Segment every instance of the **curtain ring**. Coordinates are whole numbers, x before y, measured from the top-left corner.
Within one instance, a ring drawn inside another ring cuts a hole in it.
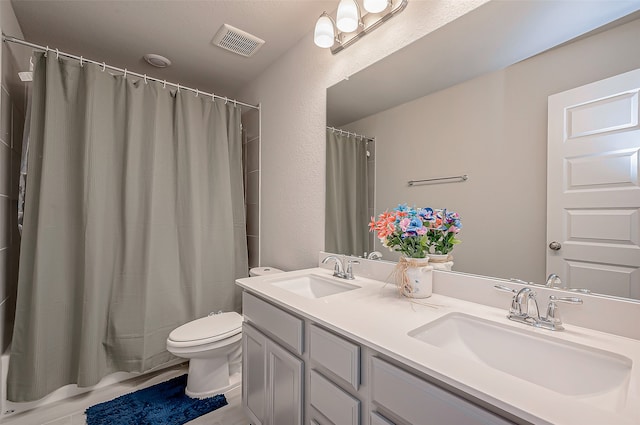
[[[124,74],[123,76],[125,80],[127,76],[127,72],[128,72],[126,68],[124,70]]]
[[[57,47],[56,50],[56,59],[59,59],[59,51]]]
[[[49,51],[49,46],[46,46],[46,49],[44,55],[46,58]]]
[[[213,92],[211,95],[212,102],[215,102],[215,95]]]
[[[143,79],[144,77],[144,83],[147,84],[148,84],[147,81],[147,76],[145,73]]]
[[[81,54],[80,59],[80,66],[83,67],[83,57]]]
[[[105,62],[103,62],[102,67],[102,71],[104,72],[106,68],[106,66]]]
[[[237,100],[234,99],[234,108],[238,107],[237,106]]]
[[[177,87],[177,92],[180,92],[180,85],[178,82]]]
[[[166,80],[164,80],[163,83],[163,89],[167,88],[166,87]]]
[[[225,106],[228,102],[228,99],[229,98],[225,97]]]
[[[199,89],[196,89],[196,97],[198,97],[199,93]]]

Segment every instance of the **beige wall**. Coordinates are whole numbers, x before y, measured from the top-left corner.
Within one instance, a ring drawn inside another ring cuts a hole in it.
[[[446,207],[461,213],[464,229],[460,234],[463,244],[454,249],[455,270],[507,278],[514,277],[539,282],[545,278],[546,234],[546,180],[547,96],[640,67],[640,56],[637,52],[640,35],[640,19],[625,25],[549,51],[499,71],[472,80],[361,120],[345,127],[351,130],[376,137],[377,159],[377,181],[376,200],[378,212],[405,202],[418,206]],[[408,187],[407,180],[446,176],[469,174],[468,182]]]
[[[311,23],[309,34],[238,95],[243,101],[261,103],[261,222],[260,239],[261,263],[288,270],[316,265],[318,252],[323,249],[324,240],[326,88],[481,5],[487,0],[452,0],[439,2],[412,0],[403,12],[352,46],[334,56],[327,50],[318,48],[313,44]]]

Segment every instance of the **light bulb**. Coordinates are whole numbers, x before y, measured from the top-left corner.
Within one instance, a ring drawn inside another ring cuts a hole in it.
[[[355,0],[341,0],[338,7],[336,25],[339,30],[343,32],[349,33],[354,31],[358,28],[359,20],[359,12],[358,7]]]
[[[325,12],[317,20],[314,32],[314,43],[318,46],[322,48],[328,48],[333,46],[335,38],[335,33],[334,26],[330,18]]]
[[[389,0],[364,0],[363,5],[365,10],[370,13],[377,13],[381,12],[387,8],[389,3]]]

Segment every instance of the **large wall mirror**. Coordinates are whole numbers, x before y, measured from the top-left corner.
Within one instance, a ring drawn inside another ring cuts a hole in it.
[[[369,199],[369,211],[377,214],[403,203],[419,207],[446,208],[460,213],[463,227],[458,237],[463,241],[453,251],[454,271],[541,283],[547,278],[547,141],[548,99],[550,95],[640,68],[637,44],[640,37],[640,5],[629,2],[605,2],[522,1],[518,2],[490,2],[339,83],[327,89],[327,125],[375,139],[375,166],[371,180],[373,201]],[[640,270],[622,271],[627,284],[609,290],[606,284],[590,290],[600,293],[633,299],[640,299]],[[408,181],[466,175],[469,179],[409,186]],[[387,260],[395,261],[398,257],[375,241],[366,249],[381,251]],[[571,282],[570,288],[581,288],[580,282]],[[348,250],[339,253],[362,255]]]

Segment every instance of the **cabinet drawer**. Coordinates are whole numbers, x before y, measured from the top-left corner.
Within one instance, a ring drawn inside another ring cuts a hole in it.
[[[476,405],[461,397],[409,373],[378,358],[373,357],[371,361],[372,380],[371,398],[374,403],[389,410],[399,417],[411,424],[444,424],[487,425],[491,424],[502,425],[512,424],[513,423],[492,413]]]
[[[360,401],[350,395],[313,369],[310,374],[309,400],[311,405],[315,408],[334,424],[345,425],[360,425]]]
[[[310,344],[310,358],[326,368],[347,382],[357,391],[360,383],[360,347],[357,345],[327,331],[315,325],[311,325],[309,334]]]
[[[373,425],[394,425],[393,423],[379,414],[375,412],[371,412],[370,415],[370,424]]]
[[[245,291],[243,294],[243,316],[256,327],[272,335],[296,354],[301,355],[303,351],[303,321],[279,308],[264,301],[256,297]]]

